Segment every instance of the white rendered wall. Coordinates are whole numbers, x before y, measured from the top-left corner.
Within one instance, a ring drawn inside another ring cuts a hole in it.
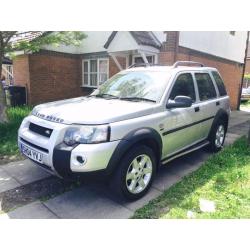
[[[115,52],[124,51],[135,50],[139,49],[139,45],[137,44],[135,40],[130,33],[131,32],[125,31],[118,31],[115,37],[109,46],[108,49],[109,52]]]
[[[235,31],[235,35],[231,35],[228,31],[181,31],[179,39],[179,45],[185,47],[203,52],[224,58],[242,63],[244,62],[245,51],[247,35],[247,31]]]

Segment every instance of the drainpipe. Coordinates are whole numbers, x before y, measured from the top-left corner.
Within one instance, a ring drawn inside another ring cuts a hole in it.
[[[244,76],[246,64],[248,50],[249,36],[249,30],[247,33],[246,47],[245,50],[245,55],[243,69],[242,77],[241,82],[240,89],[238,97],[238,101],[237,110],[240,110],[241,96],[243,85],[244,80]]]
[[[174,64],[177,60],[177,58],[179,47],[179,31],[176,31],[175,46],[174,58],[174,62],[173,62]]]

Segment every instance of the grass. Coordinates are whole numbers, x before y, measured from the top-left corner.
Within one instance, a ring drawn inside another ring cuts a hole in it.
[[[242,102],[244,101],[241,102],[241,107],[242,107],[250,109],[250,100],[246,101]]]
[[[21,107],[12,107],[7,109],[7,113],[9,121],[8,123],[0,124],[0,159],[4,157],[5,156],[9,156],[18,155],[17,136],[18,129],[24,117],[28,115],[31,110],[31,108],[27,106],[23,106]]]
[[[133,218],[187,218],[187,212],[191,210],[196,218],[214,218],[250,218],[250,147],[248,146],[246,138],[241,138],[232,145],[226,148],[222,151],[212,156],[196,171],[185,177],[178,183],[173,186],[157,198],[151,201],[145,206],[135,212]],[[205,199],[214,202],[216,207],[215,212],[201,212],[199,205],[199,199]]]

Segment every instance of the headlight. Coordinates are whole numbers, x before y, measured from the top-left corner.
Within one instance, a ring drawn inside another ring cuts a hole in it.
[[[72,127],[67,129],[64,136],[64,142],[68,145],[73,145],[77,143],[84,144],[98,143],[105,142],[109,141],[110,133],[110,127],[107,125],[102,125],[98,126],[86,126]]]

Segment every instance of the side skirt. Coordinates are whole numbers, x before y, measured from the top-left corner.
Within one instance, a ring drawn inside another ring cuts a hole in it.
[[[164,164],[171,161],[176,158],[180,157],[181,156],[189,153],[199,149],[209,144],[209,141],[205,140],[205,141],[200,142],[192,146],[180,151],[161,160],[161,164]]]

